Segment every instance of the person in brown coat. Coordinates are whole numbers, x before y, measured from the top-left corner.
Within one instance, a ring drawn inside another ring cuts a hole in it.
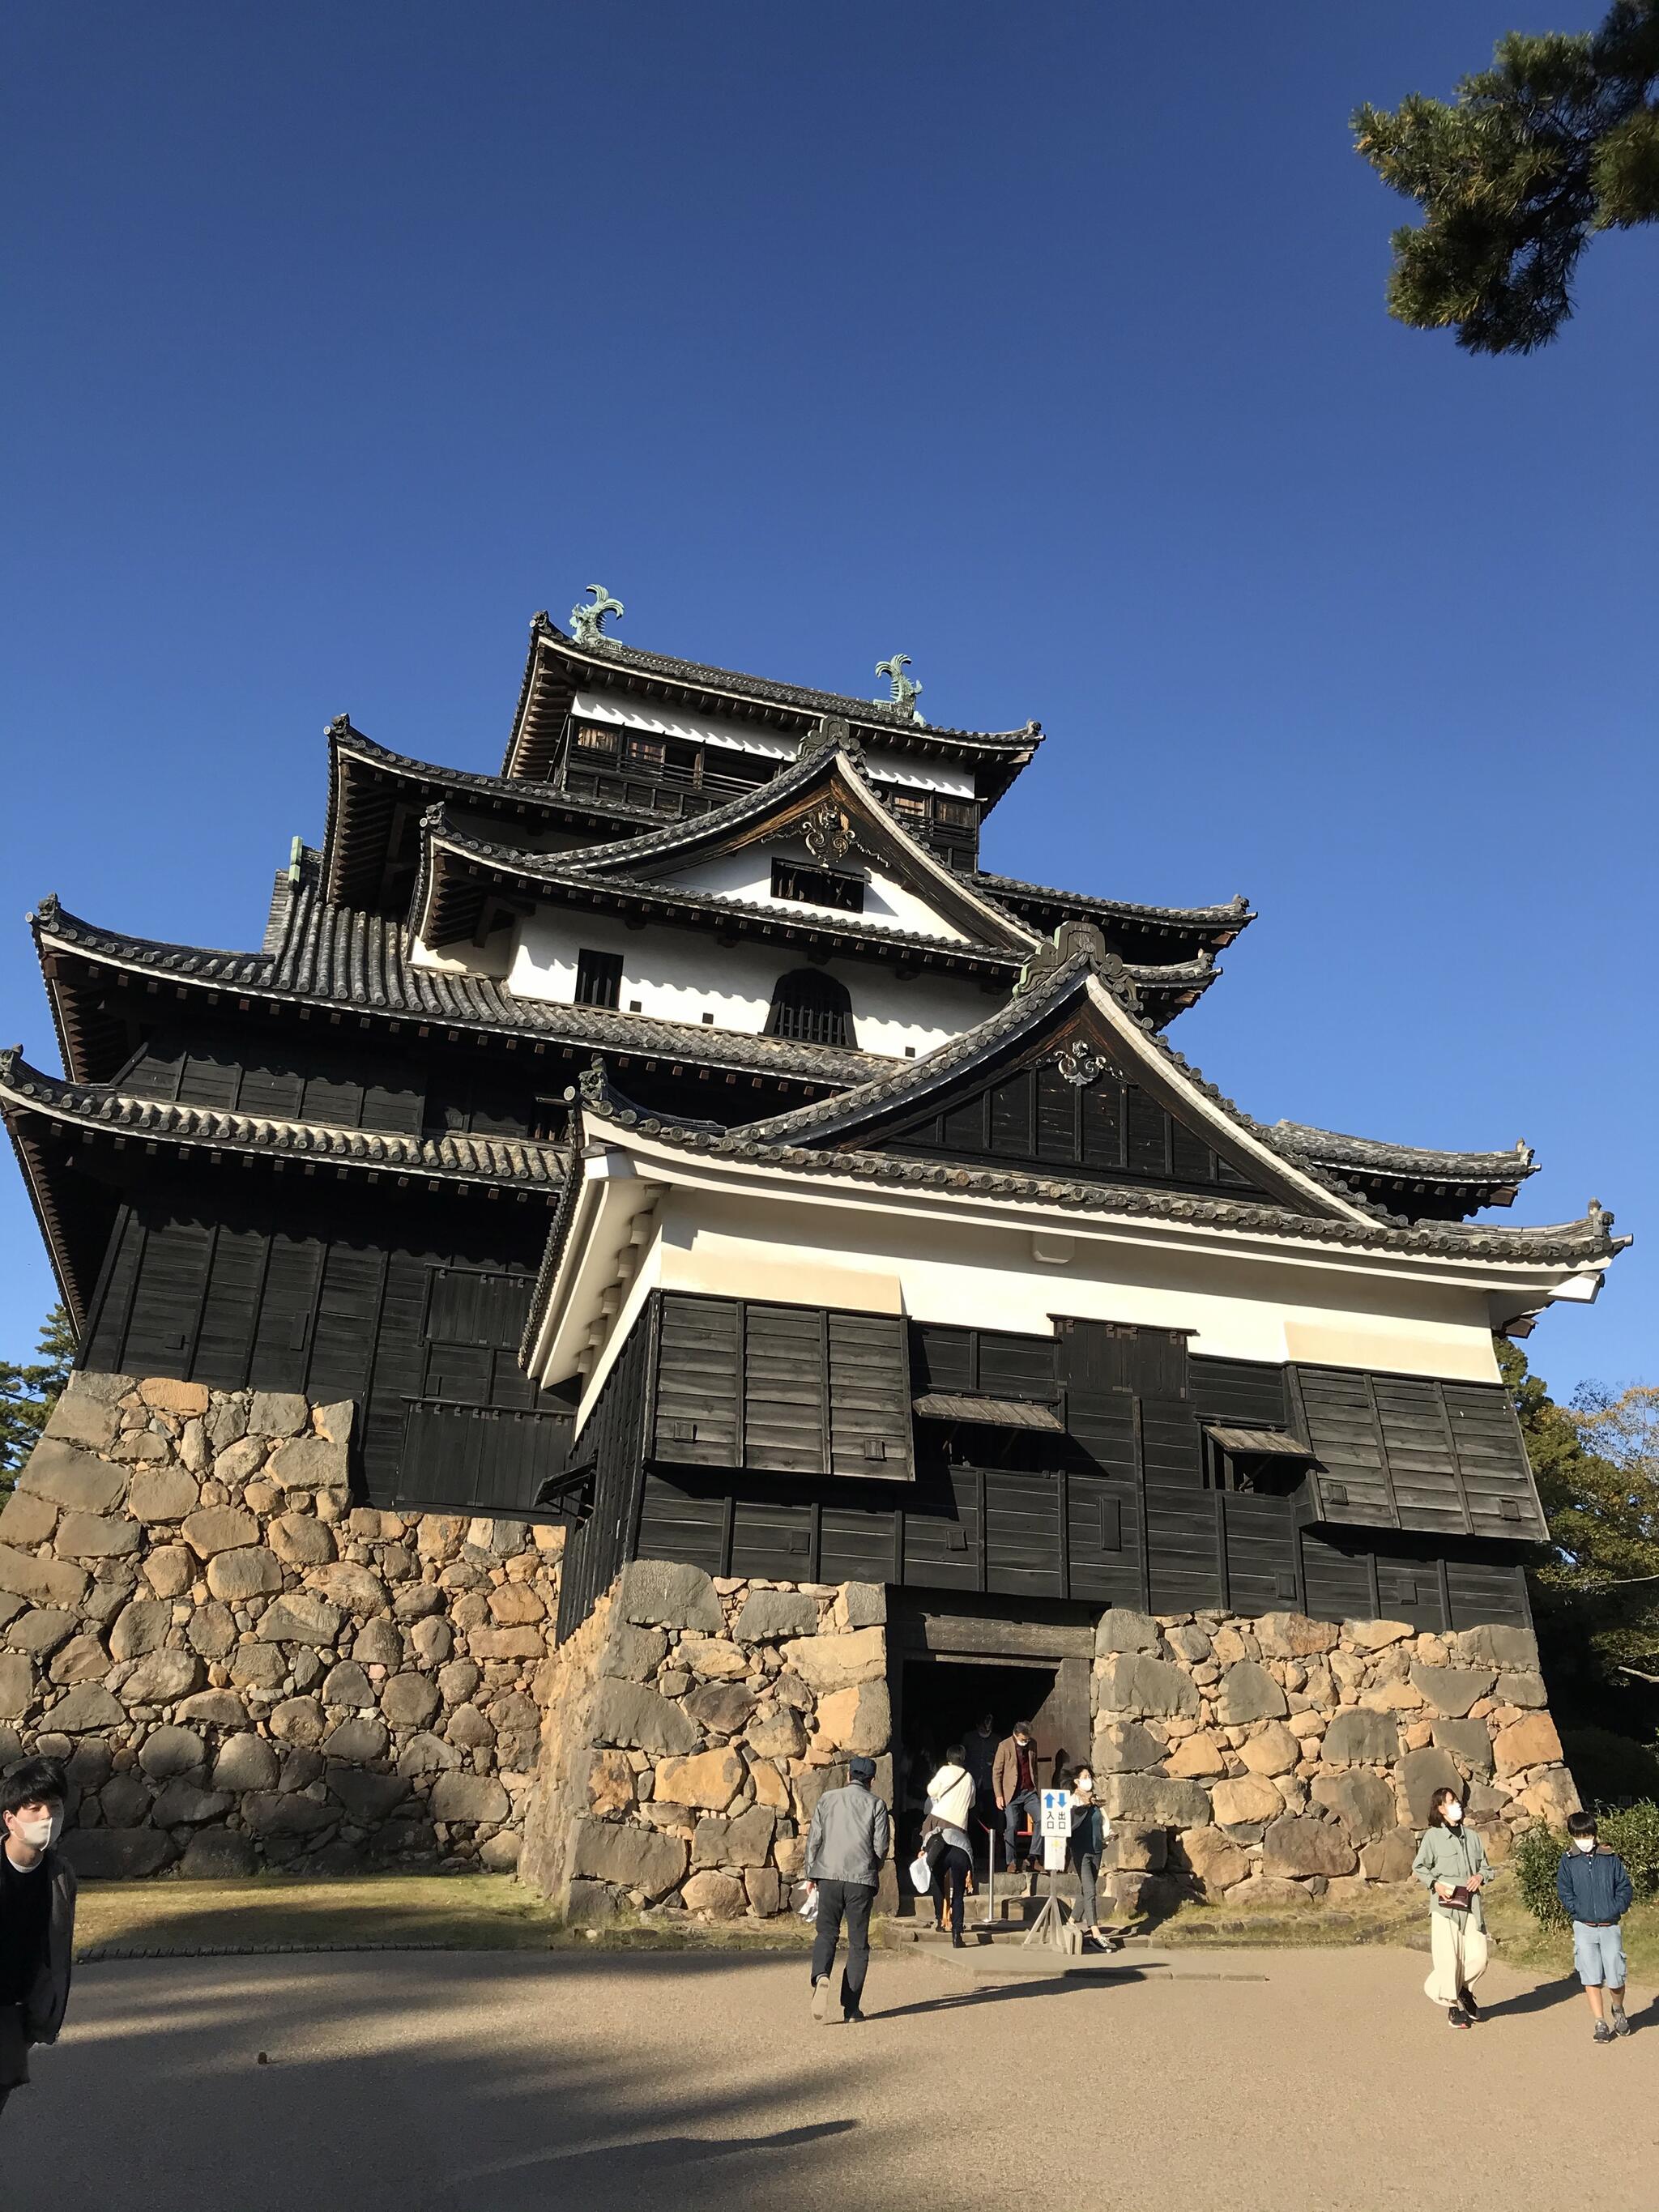
[[[1018,1831],[1022,1815],[1028,1816],[1033,1844],[1039,1830],[1041,1798],[1037,1778],[1037,1755],[1030,1722],[1016,1722],[1010,1735],[998,1746],[993,1766],[993,1790],[998,1808],[1005,1814],[1006,1861],[1012,1870],[1019,1848]]]

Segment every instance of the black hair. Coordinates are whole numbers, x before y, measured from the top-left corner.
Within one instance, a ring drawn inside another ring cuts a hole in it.
[[[965,1759],[965,1748],[961,1743],[955,1743],[947,1747],[945,1754],[945,1763],[961,1765]]]
[[[1597,1821],[1594,1812],[1581,1809],[1569,1815],[1566,1825],[1568,1835],[1572,1838],[1596,1837],[1597,1832]]]
[[[1030,1722],[1024,1720],[1018,1720],[1013,1723],[1011,1733],[1016,1736],[1023,1733],[1029,1735],[1033,1733]]]
[[[0,1783],[0,1814],[18,1813],[25,1806],[36,1802],[63,1803],[66,1796],[66,1786],[63,1766],[54,1759],[38,1758],[23,1762],[11,1770]]]
[[[1428,1819],[1428,1826],[1450,1826],[1443,1818],[1443,1807],[1447,1799],[1462,1803],[1464,1791],[1461,1786],[1442,1786],[1434,1792],[1431,1801]]]

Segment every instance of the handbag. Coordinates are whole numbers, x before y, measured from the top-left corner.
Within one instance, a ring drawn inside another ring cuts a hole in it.
[[[1443,1908],[1452,1912],[1467,1913],[1471,1911],[1473,1904],[1473,1893],[1467,1887],[1460,1885],[1453,1888],[1449,1896],[1440,1899]]]

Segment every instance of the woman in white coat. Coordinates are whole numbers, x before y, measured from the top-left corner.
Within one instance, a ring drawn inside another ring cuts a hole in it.
[[[966,1766],[963,1746],[956,1743],[947,1749],[944,1763],[927,1784],[928,1812],[923,1832],[924,1848],[929,1837],[937,1835],[942,1844],[933,1868],[937,1899],[948,1899],[952,1947],[963,1948],[964,1897],[966,1882],[972,1868],[971,1845],[967,1824],[976,1797],[976,1784]]]

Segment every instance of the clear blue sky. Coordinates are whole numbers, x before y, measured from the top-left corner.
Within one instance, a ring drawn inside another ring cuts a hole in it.
[[[24,4],[9,15],[6,743],[0,1038],[58,1065],[22,914],[46,890],[94,921],[192,943],[256,945],[273,869],[324,823],[324,723],[340,709],[389,745],[467,767],[498,767],[533,608],[564,613],[594,579],[626,601],[628,641],[790,679],[873,693],[878,658],[907,650],[934,720],[994,728],[1039,717],[1050,742],[988,829],[987,865],[1044,881],[1162,902],[1250,896],[1261,914],[1175,1041],[1251,1111],[1431,1145],[1535,1145],[1545,1164],[1514,1218],[1571,1218],[1595,1193],[1640,1236],[1595,1309],[1550,1316],[1530,1348],[1552,1384],[1656,1378],[1653,905],[1659,237],[1637,233],[1591,246],[1575,323],[1543,356],[1494,363],[1386,319],[1387,232],[1406,212],[1350,149],[1347,113],[1482,66],[1515,3],[1121,7],[666,5]],[[0,1176],[0,1353],[27,1354],[51,1284],[17,1176]],[[1580,27],[1599,0],[1547,0],[1524,23]]]

